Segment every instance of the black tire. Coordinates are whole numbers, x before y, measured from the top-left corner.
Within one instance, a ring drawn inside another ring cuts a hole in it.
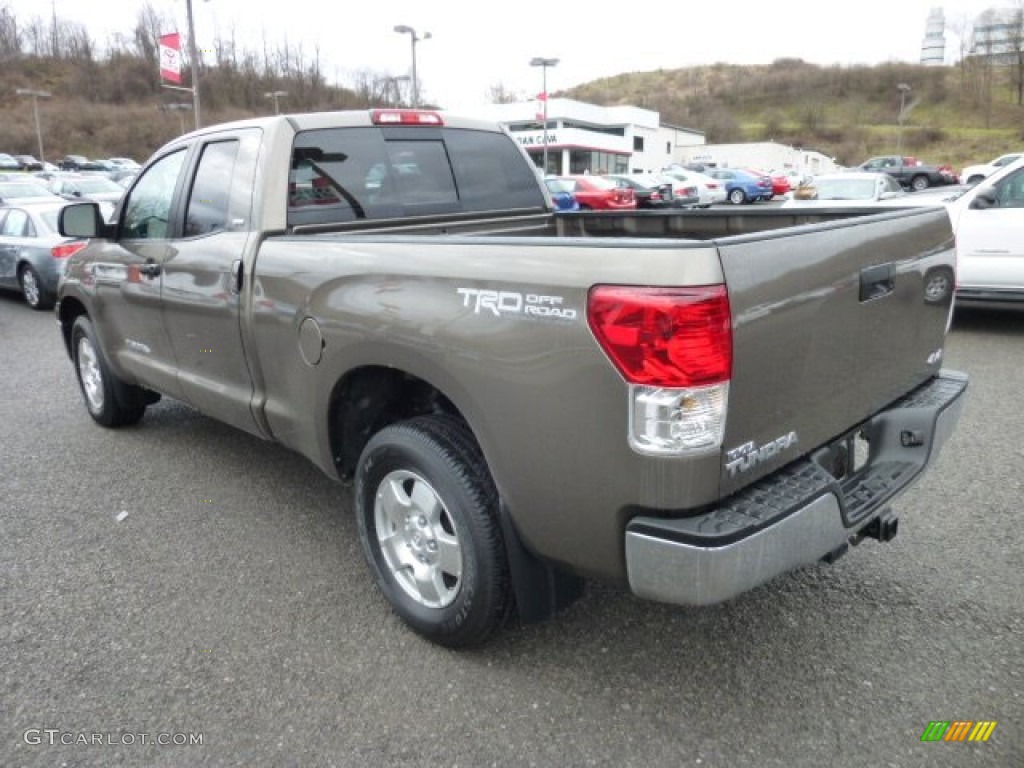
[[[24,264],[18,272],[19,284],[26,303],[34,310],[47,310],[53,308],[55,301],[55,297],[45,289],[37,271],[30,264]]]
[[[411,628],[433,642],[452,648],[470,647],[483,643],[508,620],[513,603],[509,570],[498,517],[498,494],[479,448],[467,428],[454,418],[426,415],[386,427],[371,438],[358,461],[355,478],[355,506],[361,545],[375,581],[395,611]]]
[[[742,189],[736,188],[729,192],[728,197],[729,202],[735,205],[740,205],[747,202],[747,197],[745,193]]]
[[[911,189],[914,191],[920,191],[928,188],[930,184],[928,177],[923,175],[917,175],[912,178],[911,183]]]
[[[116,378],[110,369],[88,316],[82,315],[75,320],[71,333],[71,347],[73,364],[86,407],[91,417],[102,426],[113,428],[135,424],[143,417],[146,406],[147,394],[145,390],[125,383]]]

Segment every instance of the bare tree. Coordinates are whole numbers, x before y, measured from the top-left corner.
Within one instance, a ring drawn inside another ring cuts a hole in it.
[[[499,82],[489,87],[487,96],[488,103],[499,104],[515,103],[523,100],[522,95],[507,88],[504,83]]]
[[[22,42],[15,15],[5,3],[0,8],[0,61],[6,61],[20,56],[22,52],[21,47]]]

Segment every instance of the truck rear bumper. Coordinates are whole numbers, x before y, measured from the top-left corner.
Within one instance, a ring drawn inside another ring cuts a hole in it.
[[[851,540],[855,542],[887,511],[889,501],[912,483],[935,459],[959,420],[968,378],[958,372],[942,371],[940,375],[868,420],[855,431],[868,436],[870,452],[865,464],[849,475],[835,476],[836,457],[853,433],[741,491],[722,505],[695,517],[671,518],[643,515],[634,517],[626,527],[625,550],[629,586],[637,596],[670,603],[701,605],[724,601],[793,569],[816,562],[844,549]]]

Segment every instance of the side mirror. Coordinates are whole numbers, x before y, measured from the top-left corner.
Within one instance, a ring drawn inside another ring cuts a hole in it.
[[[970,209],[985,209],[998,207],[998,199],[994,189],[990,187],[989,188],[979,189],[969,206]]]
[[[104,224],[98,204],[94,202],[72,203],[61,209],[58,216],[58,230],[62,236],[86,239],[95,238],[101,235],[104,228]]]

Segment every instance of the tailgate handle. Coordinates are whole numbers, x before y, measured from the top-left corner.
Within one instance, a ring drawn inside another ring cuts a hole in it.
[[[894,286],[894,281],[893,277],[894,267],[892,263],[863,268],[860,273],[860,280],[859,301],[864,302],[874,300],[892,293]]]

